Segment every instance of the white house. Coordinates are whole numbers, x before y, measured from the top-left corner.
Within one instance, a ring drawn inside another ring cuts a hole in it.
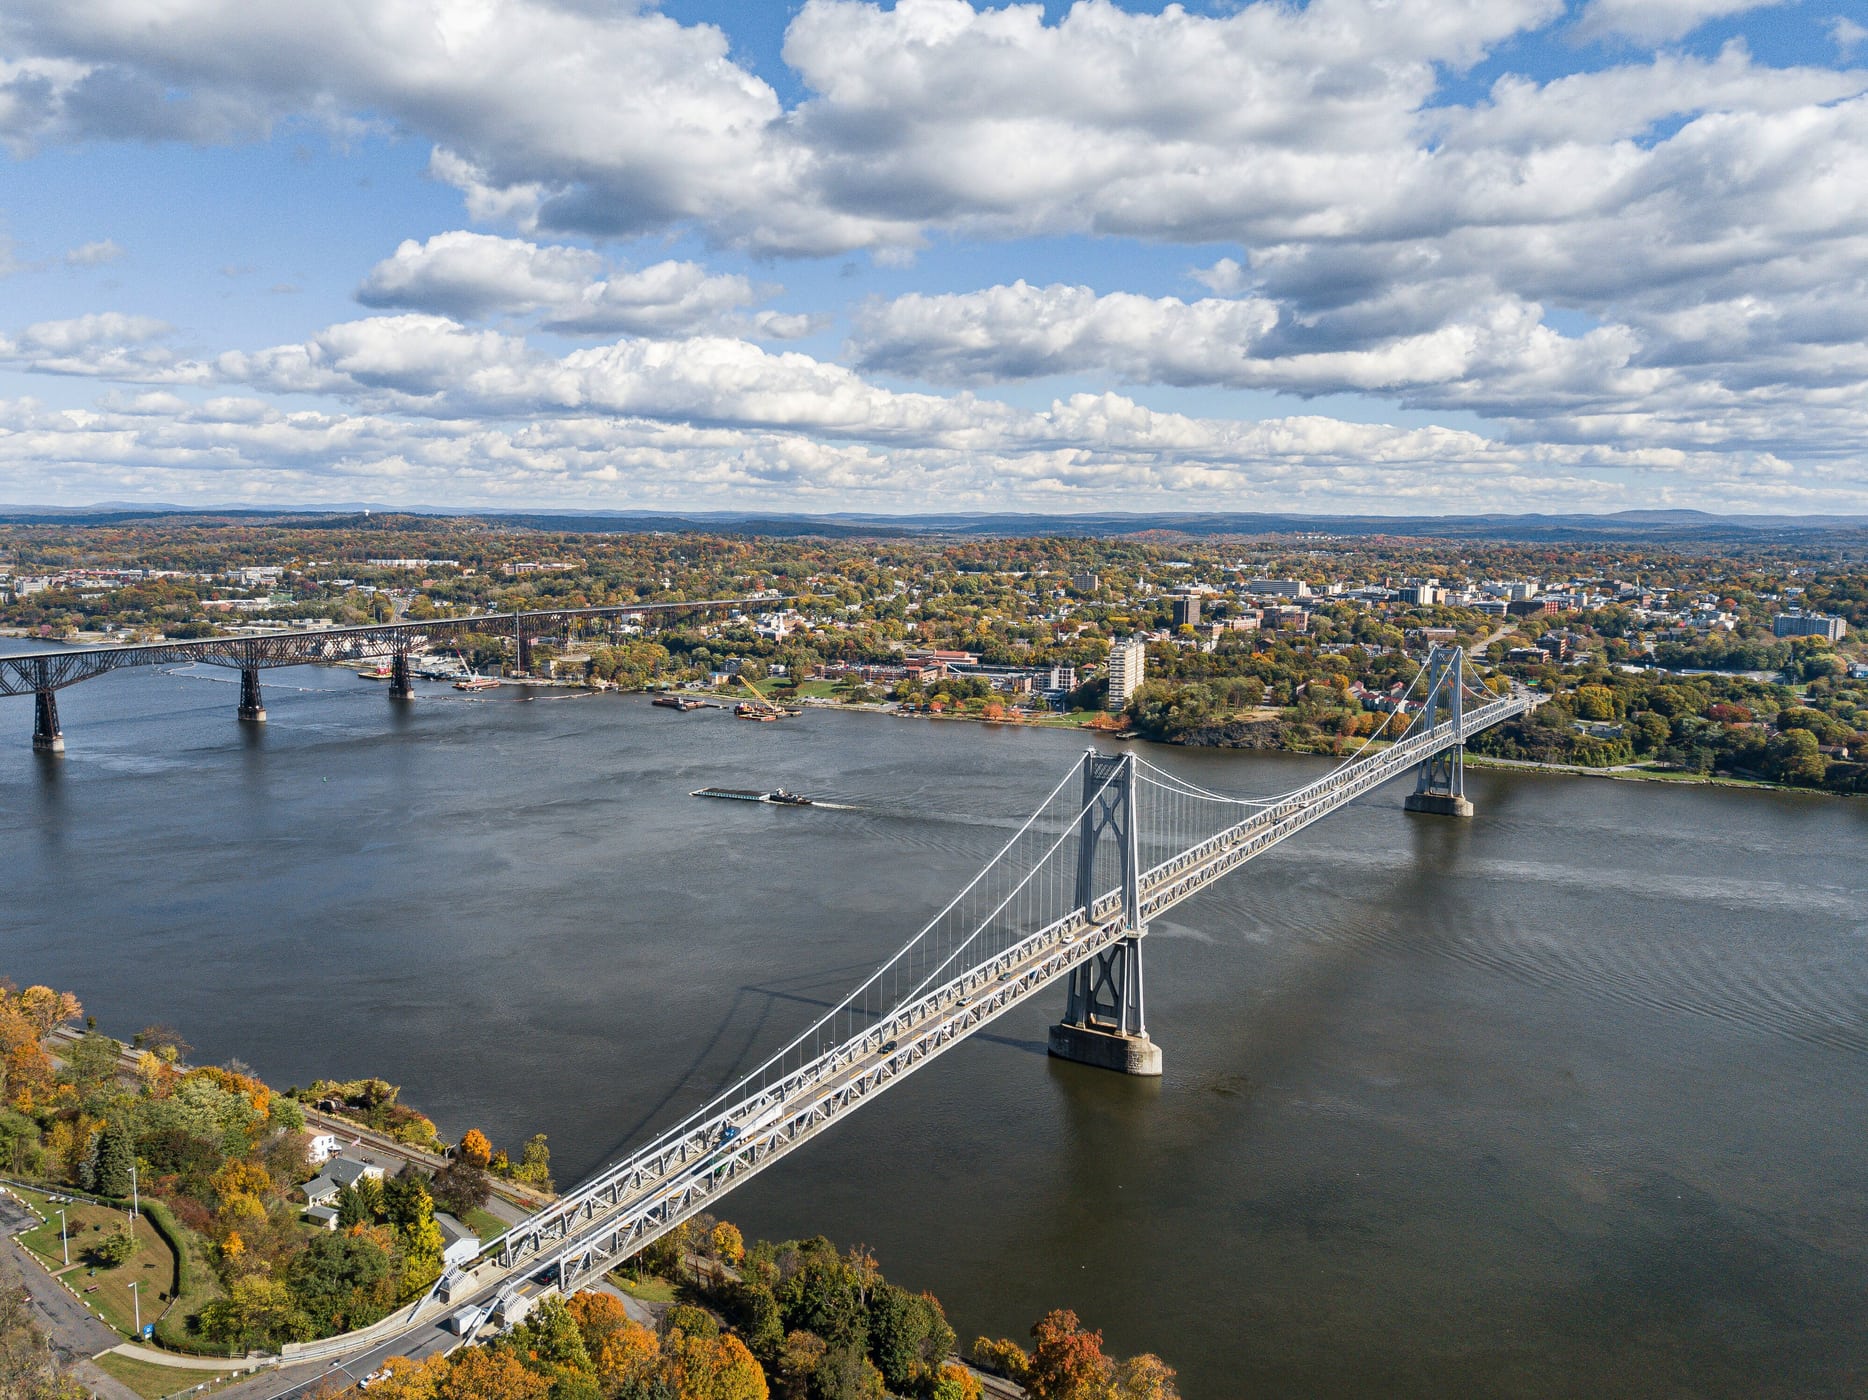
[[[321,1165],[340,1153],[341,1145],[338,1137],[331,1133],[316,1133],[311,1138],[306,1152],[310,1163],[315,1166]]]

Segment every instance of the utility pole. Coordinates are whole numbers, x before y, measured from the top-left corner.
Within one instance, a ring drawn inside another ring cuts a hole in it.
[[[133,1155],[132,1166],[132,1204],[131,1219],[137,1218],[140,1212],[140,1204],[138,1191],[137,1170],[136,1162]]]
[[[132,1292],[135,1323],[135,1334],[140,1340],[142,1333],[142,1327],[140,1321],[140,1302],[139,1281],[131,1281],[128,1286]]]
[[[66,1224],[66,1212],[61,1209],[56,1211],[60,1218],[61,1224],[61,1243],[64,1267],[69,1267],[70,1262],[69,1255],[68,1238]]]

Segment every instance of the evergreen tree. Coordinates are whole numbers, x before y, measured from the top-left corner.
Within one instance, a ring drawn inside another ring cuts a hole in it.
[[[115,1198],[129,1197],[132,1191],[135,1156],[134,1143],[128,1131],[113,1123],[107,1124],[96,1140],[96,1164],[92,1189],[103,1195]]]

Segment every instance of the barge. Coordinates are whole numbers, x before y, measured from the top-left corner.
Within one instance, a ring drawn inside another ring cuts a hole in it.
[[[766,803],[774,805],[799,806],[814,806],[814,799],[782,789],[766,790],[754,790],[713,787],[707,787],[690,792],[691,797]]]

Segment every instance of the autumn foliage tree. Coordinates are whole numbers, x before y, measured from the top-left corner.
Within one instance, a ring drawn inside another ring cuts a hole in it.
[[[0,1101],[22,1112],[31,1112],[52,1090],[56,1082],[55,1066],[41,1044],[54,1026],[82,1016],[82,1007],[74,996],[36,985],[19,992],[11,982],[0,979]]]
[[[456,1159],[483,1170],[489,1166],[492,1156],[492,1148],[489,1140],[483,1132],[476,1128],[469,1128],[461,1139],[456,1152]]]
[[[978,1338],[971,1351],[976,1363],[1022,1384],[1031,1400],[1179,1400],[1174,1370],[1156,1356],[1145,1353],[1121,1362],[1104,1354],[1102,1333],[1085,1328],[1074,1311],[1054,1309],[1032,1327],[1033,1345],[1029,1352],[1012,1340]]]

